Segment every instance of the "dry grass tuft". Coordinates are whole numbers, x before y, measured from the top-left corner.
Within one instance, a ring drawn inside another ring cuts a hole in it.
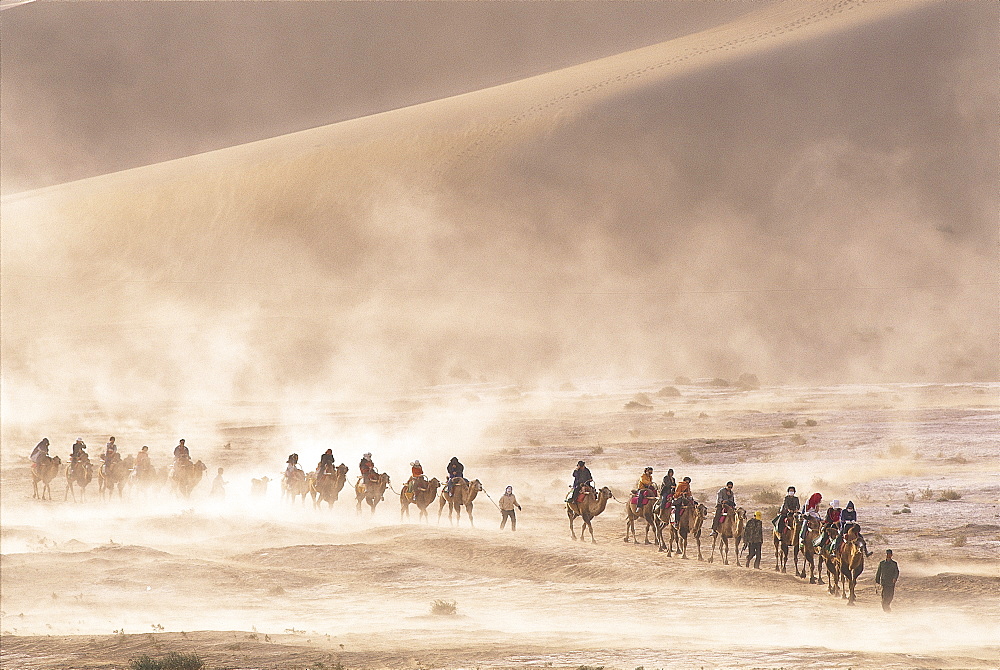
[[[446,616],[453,616],[457,614],[457,602],[453,600],[450,601],[441,599],[436,599],[431,604],[431,612],[433,615]]]

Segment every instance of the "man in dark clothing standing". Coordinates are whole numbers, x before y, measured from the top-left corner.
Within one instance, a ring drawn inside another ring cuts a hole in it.
[[[892,559],[893,553],[891,549],[886,549],[886,559],[881,561],[878,567],[875,578],[875,582],[877,586],[881,586],[881,597],[883,610],[887,612],[891,611],[891,603],[894,597],[894,590],[899,574],[898,564]]]
[[[746,565],[749,569],[751,560],[756,557],[755,569],[760,569],[761,551],[763,539],[762,520],[762,512],[755,512],[754,518],[747,521],[745,526],[743,538],[745,543],[748,547],[748,553],[746,561]]]
[[[569,502],[575,502],[582,487],[586,485],[593,485],[593,481],[591,473],[583,460],[578,461],[576,469],[572,472],[573,480],[573,486],[571,494],[569,498]]]

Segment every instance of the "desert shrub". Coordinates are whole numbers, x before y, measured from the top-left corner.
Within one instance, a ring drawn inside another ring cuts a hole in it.
[[[695,464],[700,463],[698,459],[692,452],[691,447],[680,447],[677,452],[680,459],[683,463],[691,464]]]
[[[732,385],[728,380],[720,378],[714,378],[709,384],[710,386],[715,387],[728,387]]]
[[[625,404],[624,407],[627,410],[652,409],[652,405],[643,404],[634,400]]]
[[[698,418],[704,419],[705,418],[709,418],[709,416],[708,414],[704,412],[700,412],[698,416]]]
[[[684,376],[677,376],[674,380],[675,384],[680,385],[689,385],[692,383],[691,379]]]
[[[653,403],[648,394],[644,393],[638,393],[634,396],[634,400],[639,403],[645,405],[652,405]]]
[[[534,447],[542,446],[542,442],[536,439],[529,439],[528,442],[530,446],[536,446]]]
[[[822,478],[815,478],[812,483],[815,490],[819,490],[828,489],[831,487],[831,484]]]
[[[130,670],[202,670],[205,666],[204,662],[198,655],[193,653],[171,652],[159,658],[153,658],[145,654],[136,659],[132,659],[129,666]]]
[[[603,447],[599,445],[595,447],[591,450],[591,455],[599,455],[604,453]]]
[[[912,510],[908,507],[906,506],[905,505],[901,511],[901,513],[906,514],[912,513]]]
[[[752,495],[752,501],[762,504],[769,504],[773,505],[783,503],[784,496],[779,491],[772,489],[762,489]]]
[[[939,501],[952,501],[960,499],[963,496],[958,492],[951,489],[942,491]]]
[[[793,428],[797,426],[797,420],[791,419],[782,421],[782,427],[788,429]]]
[[[809,419],[805,421],[805,425],[809,427],[814,427],[818,425],[818,421],[811,419]]]
[[[431,605],[431,612],[433,615],[448,616],[453,616],[457,614],[457,602],[439,599],[435,599]]]
[[[929,500],[933,499],[934,495],[933,490],[929,487],[919,490],[921,500]]]
[[[914,502],[916,498],[916,494],[912,492],[907,492],[905,495],[907,502]]]
[[[673,386],[667,386],[660,389],[656,394],[659,397],[677,397],[682,395],[677,388]]]
[[[952,544],[955,547],[963,547],[966,545],[967,539],[966,535],[960,534],[953,539]]]
[[[674,411],[663,412],[663,417],[666,418],[673,418],[675,415]]]
[[[760,382],[758,378],[755,374],[744,373],[739,376],[738,381],[740,388],[747,390],[756,390],[760,388]]]
[[[793,444],[801,446],[807,443],[807,439],[802,436],[798,434],[794,434],[790,439]]]

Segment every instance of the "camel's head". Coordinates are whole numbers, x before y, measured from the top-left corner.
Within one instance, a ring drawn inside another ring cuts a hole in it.
[[[604,499],[610,499],[613,494],[609,487],[602,487],[599,492],[599,498]]]
[[[475,491],[482,491],[483,489],[482,485],[480,480],[476,479],[470,483],[470,490]]]
[[[342,476],[347,474],[345,473],[347,473],[349,469],[347,465],[343,463],[341,463],[336,469]]]

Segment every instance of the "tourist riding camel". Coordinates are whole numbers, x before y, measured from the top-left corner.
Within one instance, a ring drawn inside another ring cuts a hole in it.
[[[674,471],[671,467],[663,478],[660,493],[660,507],[663,508],[667,507],[675,492],[677,485],[676,479],[674,477]]]
[[[115,437],[111,436],[106,446],[105,452],[101,455],[102,465],[101,471],[104,476],[108,475],[111,466],[121,458],[118,452],[118,448],[115,442]]]
[[[379,479],[379,474],[372,459],[372,455],[370,452],[366,452],[363,456],[359,464],[359,469],[362,482],[377,482]]]
[[[316,469],[316,473],[317,477],[327,474],[333,474],[336,470],[334,457],[332,453],[332,449],[327,449],[321,456]]]
[[[446,492],[449,497],[452,493],[456,484],[464,480],[464,465],[459,461],[457,457],[452,457],[447,466],[448,480],[446,484]]]
[[[288,456],[286,468],[284,475],[285,482],[289,483],[301,480],[305,481],[305,474],[301,467],[298,464],[298,454],[294,453]]]
[[[694,503],[691,488],[691,477],[684,477],[682,481],[678,483],[673,497],[674,519],[675,524],[680,522],[682,512],[685,507]]]
[[[427,486],[427,480],[419,460],[411,461],[411,476],[408,481],[405,490],[409,499],[414,500],[416,496],[417,492],[424,490]]]
[[[585,461],[579,460],[572,474],[573,480],[571,492],[567,498],[567,502],[578,502],[580,497],[581,490],[586,486],[596,489],[591,472],[586,466]]]
[[[856,536],[858,544],[867,557],[871,557],[873,552],[868,551],[867,544],[861,533],[861,528],[857,521],[857,513],[853,501],[848,501],[847,506],[840,512],[840,532],[834,547],[834,552],[838,551],[849,527],[853,526],[857,528],[856,532]]]
[[[180,439],[179,444],[175,447],[173,452],[174,460],[174,466],[184,466],[192,464],[190,453],[184,439]]]
[[[807,524],[805,523],[806,519],[811,518],[818,521],[820,518],[818,509],[822,501],[822,493],[816,492],[809,497],[802,511],[803,521],[800,536],[800,542],[804,540]]]
[[[839,500],[833,500],[830,506],[827,510],[824,522],[824,526],[835,526],[839,527],[840,523],[841,509]]]
[[[787,492],[777,516],[772,521],[772,525],[779,528],[779,519],[784,524],[789,516],[800,510],[800,502],[796,494],[796,490],[794,486],[789,486]]]
[[[141,479],[145,477],[152,467],[149,452],[148,446],[143,446],[136,456],[135,461],[135,468],[136,476]]]
[[[41,459],[49,455],[49,446],[50,444],[48,438],[43,438],[36,446],[33,450],[29,458],[32,464],[31,468],[33,472],[38,472],[38,465]]]
[[[734,483],[729,481],[726,486],[720,489],[717,496],[717,505],[713,522],[712,530],[710,537],[715,536],[718,532],[723,519],[736,508],[735,499],[733,491]]]
[[[83,442],[82,438],[78,438],[71,448],[71,467],[80,461],[89,462],[89,457],[86,451],[87,445]]]

